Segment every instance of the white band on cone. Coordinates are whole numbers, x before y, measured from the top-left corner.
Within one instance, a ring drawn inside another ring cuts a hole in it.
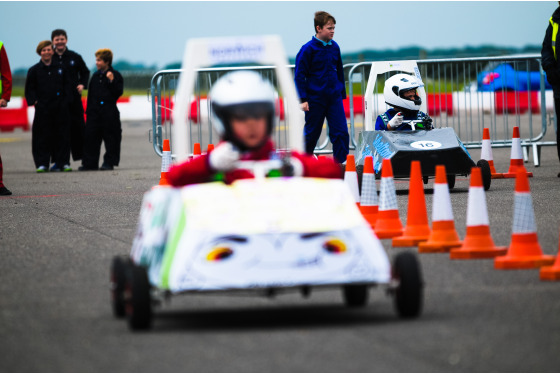
[[[512,140],[511,153],[511,159],[522,159],[522,154],[521,143],[520,138],[513,138]]]
[[[435,183],[434,186],[433,202],[432,207],[432,221],[453,221],[453,215],[448,185],[441,183]]]
[[[536,233],[536,224],[535,220],[531,194],[529,193],[522,193],[516,192],[514,199],[514,214],[513,225],[512,229],[513,233]]]
[[[485,194],[483,187],[470,187],[469,190],[468,200],[467,217],[467,226],[480,226],[484,225],[489,226],[488,212],[486,203]]]
[[[362,181],[362,192],[360,200],[360,205],[365,206],[374,206],[378,205],[378,201],[377,192],[376,188],[375,175],[370,173],[364,173]]]
[[[382,211],[393,210],[398,209],[395,186],[394,185],[394,181],[392,177],[382,177],[381,180],[380,192],[379,203],[379,210]]]
[[[161,172],[168,172],[169,168],[171,164],[171,152],[169,151],[163,151],[162,154],[162,161]]]
[[[493,155],[491,147],[491,141],[488,139],[483,139],[482,142],[482,147],[481,154],[480,158],[487,161],[493,161]]]
[[[350,189],[355,202],[359,203],[360,200],[358,183],[357,174],[354,170],[353,172],[346,171],[344,176],[344,180],[348,185]]]

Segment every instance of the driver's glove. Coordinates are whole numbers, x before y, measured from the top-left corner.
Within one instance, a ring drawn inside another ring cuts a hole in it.
[[[426,115],[423,119],[422,121],[426,130],[432,130],[433,128],[433,119],[428,115]]]
[[[390,130],[394,130],[401,126],[403,122],[403,116],[401,112],[398,112],[388,123],[388,129]]]
[[[224,172],[230,171],[235,168],[236,163],[240,157],[240,152],[232,143],[228,142],[224,142],[216,146],[214,150],[209,153],[209,164],[211,168],[217,171]]]

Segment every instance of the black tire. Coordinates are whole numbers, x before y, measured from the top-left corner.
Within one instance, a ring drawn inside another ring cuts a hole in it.
[[[395,306],[396,310],[401,318],[413,318],[417,317],[421,314],[423,301],[423,282],[419,263],[415,254],[408,252],[398,253],[395,259],[393,267],[393,276],[397,284],[394,296]]]
[[[125,289],[127,264],[123,258],[119,256],[115,256],[112,262],[110,272],[110,277],[111,303],[114,316],[118,318],[122,318],[126,316],[125,309],[124,293]]]
[[[484,189],[486,191],[490,189],[491,183],[492,178],[491,171],[489,164],[487,160],[482,159],[477,162],[477,167],[481,168],[481,172]]]
[[[447,177],[447,181],[449,190],[453,189],[455,187],[456,179],[456,175],[454,174],[449,174],[445,177]]]
[[[126,285],[125,298],[126,312],[129,328],[133,330],[145,330],[151,328],[152,318],[152,307],[150,291],[150,286],[146,269],[143,267],[135,265],[130,265]]]
[[[356,308],[362,307],[366,306],[368,301],[369,291],[368,286],[364,285],[347,285],[343,287],[343,294],[345,305],[349,307]]]

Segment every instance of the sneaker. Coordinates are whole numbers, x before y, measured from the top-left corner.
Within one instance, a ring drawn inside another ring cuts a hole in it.
[[[38,173],[43,173],[48,172],[48,170],[46,166],[41,165],[41,166],[38,167],[36,171]]]
[[[62,171],[67,172],[71,172],[72,170],[71,166],[68,164],[67,164],[63,166]]]
[[[114,170],[114,167],[112,165],[106,164],[104,163],[100,168],[100,170]]]
[[[0,188],[0,195],[4,196],[11,195],[12,195],[12,192],[9,190],[4,186],[3,186],[1,187]]]
[[[54,163],[50,169],[51,172],[60,172],[61,170],[61,169],[55,162],[55,165]]]

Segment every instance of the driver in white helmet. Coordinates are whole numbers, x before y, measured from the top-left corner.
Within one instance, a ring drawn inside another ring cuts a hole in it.
[[[412,130],[413,128],[410,124],[412,121],[415,129],[432,130],[432,119],[425,113],[419,110],[422,102],[418,94],[417,89],[424,86],[421,80],[412,75],[400,73],[394,75],[385,81],[384,94],[385,102],[392,107],[384,113],[378,116],[376,122],[375,129],[393,131]]]
[[[273,131],[275,108],[274,90],[271,84],[254,71],[238,71],[227,74],[216,81],[209,94],[211,105],[212,124],[220,136],[221,142],[207,154],[171,167],[168,174],[170,185],[177,186],[221,180],[228,184],[238,179],[253,178],[254,176],[250,171],[236,168],[237,162],[241,160],[267,160],[277,156],[271,137]],[[332,159],[324,158],[317,160],[315,157],[292,152],[291,167],[295,175],[324,178],[342,178],[342,170]]]

